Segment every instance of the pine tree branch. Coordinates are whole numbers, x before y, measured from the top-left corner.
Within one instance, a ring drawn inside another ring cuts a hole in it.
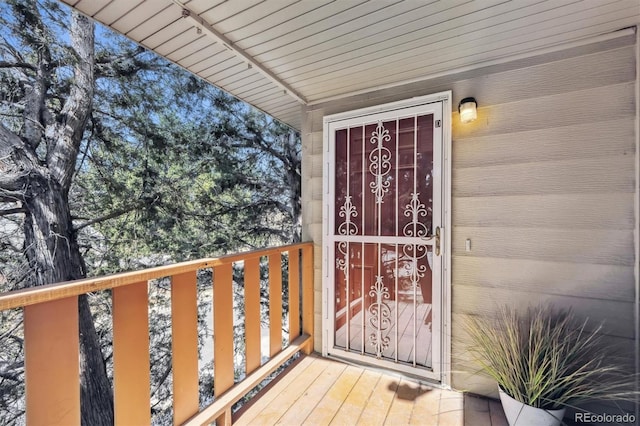
[[[0,68],[21,68],[28,69],[32,71],[37,71],[37,68],[31,64],[22,62],[12,62],[0,61]]]
[[[116,210],[110,213],[100,217],[93,219],[74,227],[74,231],[78,231],[83,228],[115,218],[136,210],[144,206],[145,203],[140,202],[130,206],[122,209]]]
[[[15,208],[3,210],[0,210],[0,217],[11,215],[13,214],[24,213],[26,212],[26,209],[22,207],[18,207],[20,208]]]

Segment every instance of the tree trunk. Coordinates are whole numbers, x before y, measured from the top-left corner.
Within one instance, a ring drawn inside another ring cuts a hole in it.
[[[26,95],[23,134],[21,139],[0,122],[0,190],[20,201],[25,212],[24,230],[25,244],[24,250],[31,272],[27,282],[31,287],[85,278],[86,272],[72,223],[68,195],[76,165],[77,155],[92,105],[94,89],[94,24],[87,18],[77,13],[72,14],[70,33],[75,60],[73,64],[74,76],[64,103],[54,119],[46,104],[47,92],[52,76],[49,66],[51,59],[45,29],[35,2],[30,2],[29,6],[21,11],[30,16],[28,20],[38,29],[34,41],[38,58],[38,71]],[[112,390],[86,295],[79,298],[81,416],[83,425],[112,425],[114,420]],[[41,159],[46,152],[46,160]]]
[[[26,253],[32,272],[29,285],[34,286],[84,278],[86,274],[83,262],[72,225],[67,193],[56,180],[32,172],[24,203],[27,211],[24,225]],[[96,332],[87,297],[87,295],[79,296],[81,393],[81,416],[83,425],[112,425],[114,420],[112,391],[101,349],[99,338]]]
[[[291,207],[291,216],[293,228],[292,231],[292,243],[301,242],[302,236],[302,217],[301,194],[301,152],[298,146],[298,139],[294,131],[290,131],[286,136],[286,155],[289,162],[287,169],[287,185],[289,193],[289,203]]]

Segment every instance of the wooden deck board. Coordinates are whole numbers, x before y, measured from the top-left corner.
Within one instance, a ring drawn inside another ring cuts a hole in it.
[[[499,402],[432,387],[411,379],[344,363],[314,354],[304,357],[293,366],[274,384],[260,394],[255,402],[238,414],[235,425],[330,425],[334,426],[351,425],[374,425],[477,426],[506,426],[506,421]]]
[[[401,379],[393,398],[387,417],[386,424],[409,424],[416,399],[428,390],[427,388],[419,384],[409,380]]]
[[[329,424],[334,418],[363,373],[363,369],[353,366],[347,366],[344,370],[338,380],[333,384],[324,397],[316,406],[306,420],[308,424]]]
[[[430,389],[416,398],[409,422],[410,425],[429,425],[431,424],[436,425],[438,421],[439,405],[442,391],[439,389]]]
[[[322,372],[311,384],[304,393],[304,398],[300,398],[288,408],[277,424],[288,425],[305,423],[308,416],[320,403],[324,398],[328,391],[340,376],[345,369],[347,365],[342,363],[330,362]],[[298,387],[297,382],[293,382],[292,387]],[[297,380],[301,381],[302,377]]]
[[[278,393],[266,407],[261,411],[257,415],[249,424],[272,425],[276,424],[285,413],[301,396],[305,394],[306,389],[320,376],[331,362],[320,358],[315,358],[311,364],[300,374],[288,385],[278,389]],[[276,387],[271,391],[274,392]],[[244,416],[239,419],[242,420]]]
[[[235,424],[242,425],[247,425],[251,424],[255,417],[265,409],[282,392],[300,375],[314,362],[314,357],[304,357],[295,367],[290,369],[268,392],[263,392],[260,397],[255,399],[250,408],[243,413],[235,422]]]
[[[369,398],[381,376],[380,373],[369,370],[363,370],[358,380],[329,424],[333,426],[338,426],[356,422],[360,417]]]
[[[383,425],[387,417],[387,414],[398,386],[399,379],[395,377],[384,375],[382,375],[378,381],[361,415],[358,423],[366,425]]]
[[[464,423],[464,413],[463,409],[464,397],[462,393],[454,392],[446,392],[441,395],[438,420],[438,424],[441,426],[462,426]]]

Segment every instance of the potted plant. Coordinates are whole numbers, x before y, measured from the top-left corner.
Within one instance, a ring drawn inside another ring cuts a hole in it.
[[[538,306],[519,313],[507,307],[500,310],[495,318],[470,317],[465,327],[471,338],[470,352],[482,369],[498,383],[501,402],[510,426],[527,426],[560,425],[566,407],[589,400],[632,400],[637,394],[633,391],[634,379],[621,367],[602,340],[601,326],[589,332],[587,328],[587,320],[578,322],[572,310]]]

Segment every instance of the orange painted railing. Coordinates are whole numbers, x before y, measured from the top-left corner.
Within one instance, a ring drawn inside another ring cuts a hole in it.
[[[15,308],[24,308],[26,418],[29,425],[63,425],[80,424],[78,295],[111,288],[113,300],[113,343],[114,407],[116,424],[150,424],[150,382],[148,304],[148,280],[171,277],[171,298],[173,370],[173,400],[174,424],[207,424],[215,420],[220,424],[229,424],[231,420],[231,406],[297,352],[310,353],[313,349],[313,246],[311,242],[194,261],[101,277],[55,284],[0,294],[0,311]],[[214,378],[214,402],[199,412],[199,396],[197,308],[197,270],[213,268]],[[233,305],[233,263],[244,262],[246,354],[246,378],[234,385]],[[261,366],[260,341],[260,260],[265,257],[269,260],[269,288],[270,360]],[[288,254],[289,316],[289,346],[282,348],[282,257]]]

